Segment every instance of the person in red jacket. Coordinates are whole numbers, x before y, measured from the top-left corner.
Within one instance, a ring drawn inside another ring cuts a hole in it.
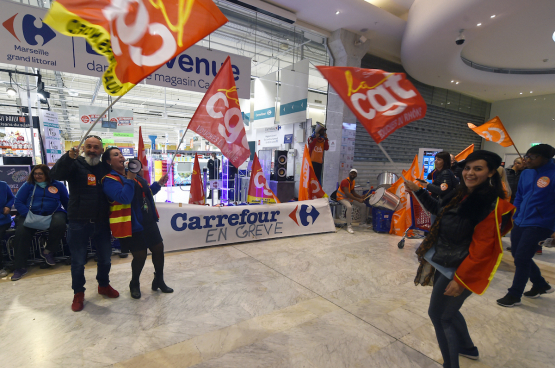
[[[313,166],[314,171],[320,183],[322,182],[322,171],[324,155],[324,151],[326,151],[329,149],[329,145],[325,127],[319,123],[317,124],[314,135],[308,139],[309,152]]]
[[[460,311],[465,300],[473,293],[481,295],[486,291],[501,261],[503,252],[501,237],[510,231],[513,225],[512,218],[516,208],[505,197],[499,174],[496,170],[503,160],[497,154],[479,149],[467,157],[462,175],[463,179],[458,188],[449,195],[440,200],[432,198],[428,192],[412,182],[405,181],[405,188],[416,195],[425,208],[437,217],[428,235],[416,251],[420,264],[415,280],[416,285],[433,285],[428,313],[435,329],[437,339],[444,361],[444,367],[459,368],[459,355],[472,359],[478,359],[479,353],[471,338],[464,318]]]

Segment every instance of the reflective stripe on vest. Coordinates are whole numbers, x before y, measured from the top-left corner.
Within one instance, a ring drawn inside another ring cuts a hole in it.
[[[132,236],[132,229],[131,216],[132,212],[131,208],[131,204],[122,204],[118,202],[114,201],[110,203],[110,213],[109,218],[110,226],[112,234],[116,238],[124,238]],[[123,183],[120,177],[111,174],[107,174],[102,180],[102,182],[107,178],[117,181],[123,185]]]
[[[340,185],[336,193],[336,197],[338,201],[344,199],[350,200],[350,199],[345,197],[345,194],[342,189],[341,184]],[[355,180],[351,180],[353,181],[350,181],[350,192],[352,192],[354,188],[355,184]],[[348,177],[347,179],[349,180]]]

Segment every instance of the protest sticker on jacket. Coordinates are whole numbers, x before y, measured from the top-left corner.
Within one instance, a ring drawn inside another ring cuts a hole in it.
[[[416,120],[422,119],[426,115],[427,104],[411,82],[407,80],[404,73],[389,73],[381,70],[346,67],[334,67],[316,66],[376,142],[380,143],[396,130]]]

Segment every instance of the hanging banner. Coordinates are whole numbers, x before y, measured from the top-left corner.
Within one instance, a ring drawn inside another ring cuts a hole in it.
[[[46,24],[41,22],[46,16],[47,9],[30,6],[7,0],[0,0],[1,13],[0,18],[0,62],[4,63],[72,73],[100,78],[109,67],[109,63],[105,57],[94,51],[83,37],[68,37],[59,33]],[[194,45],[165,63],[157,70],[145,79],[141,83],[205,93],[227,56],[231,57],[232,67],[239,97],[250,100],[251,59],[246,57],[209,49]]]
[[[111,109],[102,117],[103,122],[96,125],[93,131],[106,131],[124,133],[133,133],[134,129],[133,110]],[[105,109],[104,107],[85,105],[79,105],[79,117],[80,129],[87,131],[90,127]]]
[[[40,124],[42,132],[43,144],[45,151],[46,163],[49,167],[53,167],[56,162],[62,155],[64,151],[62,145],[61,136],[57,113],[50,111],[40,110]]]
[[[277,73],[272,73],[254,80],[254,87],[255,91],[254,98],[254,108],[253,127],[256,128],[272,127],[275,123],[276,119],[276,110],[277,84]]]
[[[280,115],[279,124],[281,125],[305,122],[307,117],[308,88],[309,70],[309,60],[305,59],[293,65],[281,70],[280,104]]]
[[[169,251],[268,239],[311,234],[335,232],[335,227],[327,198],[308,201],[266,205],[248,206],[213,207],[193,205],[181,205],[169,203],[157,203],[157,208],[160,218],[158,225],[163,238],[165,251]]]
[[[5,127],[26,128],[30,128],[30,125],[29,120],[27,116],[11,115],[0,114],[0,127]]]

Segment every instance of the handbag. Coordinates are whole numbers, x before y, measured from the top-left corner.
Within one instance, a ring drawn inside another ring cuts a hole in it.
[[[32,194],[31,201],[27,215],[24,222],[24,226],[30,228],[38,230],[48,230],[50,226],[53,214],[57,211],[61,204],[59,204],[55,211],[51,214],[46,216],[42,215],[34,214],[31,210],[35,192],[36,188],[36,183]]]
[[[456,267],[446,267],[439,264],[433,261],[433,258],[436,252],[435,246],[433,246],[433,247],[429,249],[427,253],[424,255],[424,259],[432,266],[438,271],[444,275],[444,276],[450,280],[453,280],[454,278],[455,273],[457,269]]]

